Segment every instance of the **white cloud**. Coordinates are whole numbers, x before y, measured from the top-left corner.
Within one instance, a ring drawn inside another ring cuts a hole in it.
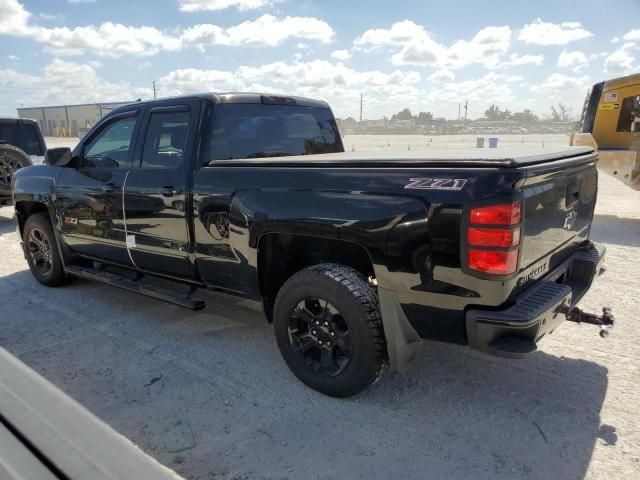
[[[435,72],[428,76],[428,80],[433,81],[439,82],[448,81],[453,81],[455,78],[455,74],[447,69],[442,69]]]
[[[42,12],[38,14],[38,18],[44,21],[48,21],[63,20],[65,19],[65,15],[61,14],[50,14]]]
[[[203,48],[208,45],[229,45],[276,46],[289,39],[295,38],[329,43],[335,35],[334,31],[325,21],[312,17],[292,17],[288,16],[281,18],[266,14],[252,21],[248,21],[226,28],[211,24],[196,25],[183,30],[164,32],[154,27],[144,26],[128,26],[107,21],[97,26],[92,25],[69,28],[70,27],[47,28],[30,24],[31,14],[16,0],[0,0],[0,34],[31,38],[44,46],[45,50],[58,55],[79,55],[89,52],[108,57],[117,57],[125,55],[152,55],[162,51],[175,51],[191,46]]]
[[[531,86],[530,89],[533,92],[563,92],[581,90],[579,91],[584,91],[587,87],[589,83],[589,77],[585,75],[580,77],[574,76],[570,76],[559,73],[550,74],[545,81],[540,84]]]
[[[175,95],[203,91],[261,91],[299,95],[330,100],[332,106],[339,112],[352,114],[354,106],[358,105],[360,93],[366,91],[368,110],[372,112],[381,105],[388,107],[389,99],[409,105],[419,101],[425,92],[416,85],[422,80],[418,72],[394,70],[390,74],[375,70],[365,71],[357,71],[342,64],[321,60],[315,60],[307,62],[276,62],[259,66],[242,66],[233,71],[221,70],[181,69],[170,72],[158,80],[163,95]]]
[[[635,70],[640,69],[640,65],[635,66],[635,53],[638,49],[638,46],[634,42],[625,43],[605,59],[604,64],[604,73],[618,75],[623,75],[633,73]]]
[[[0,34],[14,35],[19,36],[26,36],[27,25],[31,14],[16,0],[0,0]]]
[[[525,54],[521,55],[515,52],[510,54],[509,59],[504,61],[500,62],[498,66],[500,68],[504,68],[512,66],[516,66],[528,64],[541,65],[544,61],[544,55],[537,55]]]
[[[621,39],[619,38],[621,37],[616,36],[611,39],[611,43],[615,43],[613,44],[619,43]]]
[[[179,38],[180,43],[184,46],[213,44],[235,46],[243,45],[276,46],[291,38],[301,38],[307,40],[314,40],[326,43],[330,43],[335,34],[333,30],[325,21],[312,17],[290,17],[278,18],[269,14],[265,14],[253,21],[247,21],[232,27],[224,28],[210,24],[196,25],[185,30]]]
[[[15,55],[11,55],[13,54],[9,55],[8,56],[7,58],[12,61],[16,61],[20,59],[20,57]]]
[[[410,20],[393,23],[389,29],[371,29],[366,31],[354,41],[355,47],[374,49],[385,47],[392,47],[395,51],[391,58],[392,62],[397,65],[428,65],[451,69],[460,68],[473,63],[479,63],[491,68],[498,64],[502,55],[510,48],[511,30],[508,26],[489,26],[482,29],[470,40],[458,40],[448,46],[437,42],[429,31]]]
[[[601,51],[603,52],[593,53],[589,55],[589,60],[595,60],[599,58],[603,58],[607,56],[609,52],[605,51]]]
[[[143,96],[149,97],[151,93],[149,88],[136,88],[125,82],[110,82],[98,76],[94,68],[90,65],[67,61],[55,58],[44,68],[41,75],[34,75],[22,73],[12,69],[0,70],[0,103],[6,108],[13,107],[23,104],[27,106],[66,104],[130,100]]]
[[[626,33],[623,37],[624,40],[629,41],[640,41],[640,28],[638,29],[634,29]]]
[[[570,51],[564,50],[559,54],[557,65],[560,67],[573,68],[578,71],[587,66],[589,62],[587,56],[581,51]]]
[[[519,31],[518,39],[526,43],[546,46],[553,45],[564,45],[571,42],[591,37],[593,34],[582,27],[581,23],[577,22],[565,22],[558,24],[543,21],[539,18],[526,25]]]
[[[269,0],[178,0],[180,10],[185,12],[208,11],[212,11],[223,10],[232,7],[234,7],[242,11],[260,8],[263,7],[268,6],[273,2]]]
[[[348,49],[343,49],[341,50],[336,50],[331,53],[331,57],[335,58],[339,60],[346,60],[350,58],[351,58],[351,54]]]

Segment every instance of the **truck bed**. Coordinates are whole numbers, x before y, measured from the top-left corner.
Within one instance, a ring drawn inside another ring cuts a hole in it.
[[[582,156],[595,152],[591,147],[567,147],[515,147],[494,149],[476,148],[453,148],[441,149],[437,147],[429,147],[429,149],[405,151],[346,152],[312,155],[220,160],[211,161],[210,165],[238,166],[243,165],[309,166],[310,163],[316,166],[325,165],[336,166],[357,164],[359,166],[405,166],[409,167],[430,166],[500,167],[510,167],[514,168],[533,165]]]

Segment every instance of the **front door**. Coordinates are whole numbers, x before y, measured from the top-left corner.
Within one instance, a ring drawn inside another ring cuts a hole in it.
[[[186,277],[190,274],[188,220],[191,216],[188,192],[194,141],[196,134],[199,103],[188,101],[184,103],[157,106],[147,113],[143,147],[136,160],[125,185],[125,209],[128,247],[135,265],[142,269]]]
[[[76,252],[98,258],[129,265],[131,261],[126,248],[123,213],[123,187],[133,159],[133,152],[140,116],[136,108],[108,119],[81,144],[78,168],[64,168],[56,186],[57,206],[61,222],[61,234],[66,244]]]

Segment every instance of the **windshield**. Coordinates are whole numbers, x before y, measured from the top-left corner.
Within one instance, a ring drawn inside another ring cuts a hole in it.
[[[19,148],[29,155],[36,155],[40,156],[44,155],[40,141],[34,126],[30,124],[22,124],[15,122],[17,123],[0,123],[0,143],[5,143]]]
[[[210,160],[238,159],[326,153],[333,153],[343,151],[342,142],[333,115],[328,108],[285,105],[243,104],[221,104],[217,110],[212,138]]]

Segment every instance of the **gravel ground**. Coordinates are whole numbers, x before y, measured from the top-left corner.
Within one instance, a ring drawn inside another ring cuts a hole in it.
[[[407,376],[389,375],[361,396],[347,400],[330,399],[306,388],[293,377],[279,355],[270,326],[263,320],[259,304],[220,294],[203,292],[209,308],[193,312],[80,279],[67,287],[53,290],[38,285],[29,273],[19,247],[10,208],[0,208],[0,344],[88,408],[151,455],[187,478],[209,479],[390,478],[523,479],[640,478],[640,422],[639,329],[634,327],[633,310],[640,287],[640,192],[633,191],[609,176],[601,175],[599,200],[592,233],[593,239],[607,244],[609,271],[597,281],[580,306],[593,311],[610,304],[619,322],[609,339],[600,339],[595,327],[567,324],[545,339],[539,350],[519,362],[495,358],[458,346],[425,342]]]

